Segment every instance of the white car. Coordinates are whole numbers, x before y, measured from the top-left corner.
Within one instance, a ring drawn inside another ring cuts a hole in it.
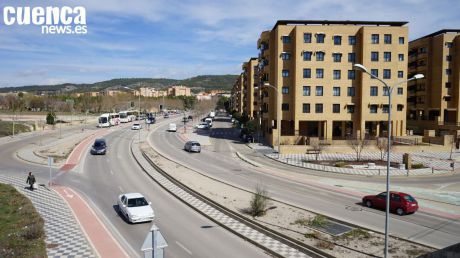
[[[131,128],[133,130],[140,130],[142,128],[141,124],[137,123],[134,123]]]
[[[151,206],[151,202],[147,202],[144,196],[139,193],[127,193],[125,194],[119,195],[117,202],[118,204],[119,210],[126,218],[129,222],[134,223],[144,222],[153,220],[155,215],[153,210]]]
[[[171,123],[170,125],[169,123],[168,130],[170,132],[176,132],[177,131],[177,127],[175,123]]]
[[[207,129],[209,128],[209,124],[205,122],[201,122],[200,124],[196,125],[196,128],[199,129]]]

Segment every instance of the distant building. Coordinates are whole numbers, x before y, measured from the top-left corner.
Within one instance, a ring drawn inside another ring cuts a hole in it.
[[[104,96],[115,96],[119,94],[125,93],[124,91],[118,90],[107,89],[103,91],[100,94]]]
[[[167,91],[163,90],[157,90],[156,88],[152,88],[142,87],[141,89],[140,87],[140,93],[142,97],[160,97],[167,96]],[[135,96],[138,96],[139,92],[139,91],[135,91]]]
[[[201,101],[202,100],[210,100],[212,99],[212,95],[209,93],[203,92],[201,92],[196,95],[197,100]]]
[[[183,86],[173,86],[169,88],[168,89],[168,96],[174,96],[172,97],[181,96],[191,96],[191,91],[189,87]]]

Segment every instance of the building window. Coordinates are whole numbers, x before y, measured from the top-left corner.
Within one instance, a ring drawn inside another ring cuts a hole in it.
[[[378,61],[379,59],[379,53],[377,52],[371,52],[371,61]]]
[[[370,96],[378,96],[378,87],[374,86],[371,86],[370,89]]]
[[[350,36],[348,37],[349,45],[356,45],[356,36]]]
[[[310,51],[304,51],[303,54],[303,60],[306,61],[311,61],[312,52]]]
[[[404,61],[404,54],[398,54],[398,60],[400,61]]]
[[[354,70],[348,70],[348,79],[353,80],[354,80],[356,75],[356,71]]]
[[[383,89],[383,96],[388,96],[389,92],[389,89],[388,88],[384,86]]]
[[[316,91],[316,96],[323,96],[323,86],[316,86],[316,90],[315,93]]]
[[[340,96],[340,87],[333,87],[333,96]]]
[[[323,113],[323,104],[315,104],[315,113]]]
[[[286,44],[291,42],[290,36],[282,36],[282,41],[285,45]]]
[[[378,77],[378,69],[371,69],[371,74],[376,77]]]
[[[383,72],[383,78],[386,79],[391,79],[391,70],[389,69],[384,69]]]
[[[333,104],[332,109],[333,109],[333,113],[340,113],[340,104]]]
[[[333,58],[333,61],[336,62],[341,62],[341,60],[342,54],[340,53],[334,53],[332,54]]]
[[[382,112],[384,113],[388,113],[389,111],[389,106],[387,105],[383,105],[382,108]]]
[[[341,45],[341,43],[342,37],[337,35],[336,34],[333,38],[334,42],[334,45]]]
[[[397,111],[403,111],[404,107],[404,105],[402,104],[398,104],[397,107]]]
[[[447,48],[452,48],[453,44],[452,42],[446,42],[445,44]]]
[[[317,68],[316,71],[316,78],[324,78],[324,70],[321,68]]]
[[[310,96],[311,92],[310,90],[310,86],[303,86],[303,96]]]
[[[311,43],[312,34],[310,33],[304,33],[304,43]]]
[[[282,60],[290,60],[291,56],[291,54],[286,52],[283,52],[281,55]]]
[[[316,52],[316,61],[324,61],[324,52],[320,51]]]
[[[452,56],[451,55],[447,55],[446,57],[446,61],[450,62],[452,60]]]
[[[310,104],[308,103],[303,103],[303,107],[302,107],[303,109],[303,113],[310,113]]]
[[[289,87],[285,86],[283,86],[282,89],[282,94],[289,94]]]
[[[347,90],[347,96],[351,96],[351,97],[355,96],[355,87],[348,87]]]
[[[403,88],[402,87],[398,87],[397,90],[397,95],[403,95]]]
[[[303,78],[311,78],[311,69],[309,68],[304,68],[303,71]]]
[[[370,105],[370,113],[377,113],[377,105]]]
[[[353,105],[347,105],[347,113],[354,113],[355,111],[355,106]]]
[[[398,78],[404,78],[404,72],[402,71],[398,71]]]
[[[446,74],[447,75],[451,75],[451,69],[447,69],[445,70]]]
[[[403,37],[399,37],[399,44],[403,45],[405,42],[405,38]]]
[[[390,34],[384,34],[384,44],[391,44],[392,42],[392,35]]]
[[[371,43],[374,44],[379,44],[379,34],[372,34],[371,37]]]
[[[348,53],[348,62],[353,63],[355,63],[356,58],[356,54],[354,53]]]
[[[387,62],[391,62],[391,52],[384,52],[384,61]]]
[[[333,79],[338,80],[336,79],[341,79],[341,70],[333,70]]]
[[[316,43],[324,43],[325,34],[319,33],[320,34],[316,34]]]
[[[282,103],[282,110],[285,111],[289,111],[289,104],[287,103]]]
[[[289,77],[289,70],[285,69],[283,69],[282,72],[282,77]]]

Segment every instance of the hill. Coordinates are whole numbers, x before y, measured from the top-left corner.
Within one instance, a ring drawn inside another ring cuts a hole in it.
[[[231,89],[238,75],[201,75],[182,80],[162,78],[123,78],[115,79],[89,84],[77,84],[67,83],[55,85],[34,85],[15,87],[10,87],[0,88],[0,92],[23,91],[23,92],[44,91],[75,92],[100,91],[110,87],[119,87],[128,86],[133,88],[146,87],[165,88],[174,85],[182,85],[190,87],[195,91],[200,90],[222,89],[227,90]]]

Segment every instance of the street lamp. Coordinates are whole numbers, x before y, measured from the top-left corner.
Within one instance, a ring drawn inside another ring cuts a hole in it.
[[[389,188],[390,184],[389,177],[390,179],[390,158],[391,136],[391,108],[392,110],[391,103],[391,97],[394,87],[398,86],[409,81],[425,78],[423,74],[417,74],[407,80],[402,81],[393,86],[389,86],[386,82],[369,72],[366,67],[361,64],[354,64],[354,68],[369,75],[373,78],[383,83],[386,89],[388,94],[388,122],[387,145],[387,164],[386,187],[386,202],[385,225],[385,233],[384,256],[386,258],[388,255],[388,244],[389,222],[389,214],[390,192]]]
[[[141,91],[139,87],[139,114],[138,119],[139,117],[139,122],[140,124],[140,120],[141,106]],[[126,89],[131,90],[135,92],[137,91],[129,87],[125,86],[123,87]],[[140,131],[139,129],[138,139],[140,142]],[[140,82],[139,85],[140,87]]]
[[[276,112],[277,116],[276,121],[277,119],[277,129],[278,135],[277,139],[278,153],[278,157],[279,159],[280,151],[280,144],[281,126],[281,112],[282,108],[280,107],[281,105],[280,93],[278,88],[266,82],[263,85],[263,87],[270,87],[274,89],[277,95],[276,107],[280,109]]]

